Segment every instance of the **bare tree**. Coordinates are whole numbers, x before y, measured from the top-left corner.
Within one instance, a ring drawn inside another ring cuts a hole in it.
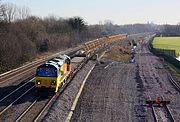
[[[17,7],[16,5],[8,3],[8,4],[1,5],[0,3],[0,15],[2,20],[9,23],[16,20],[20,20],[28,18],[30,16],[30,12],[29,8],[25,7]]]
[[[0,34],[7,32],[7,24],[4,20],[5,17],[6,19],[6,16],[4,16],[5,10],[5,6],[2,2],[2,0],[0,0]]]
[[[12,4],[7,4],[7,10],[8,22],[12,22],[15,18],[15,16],[17,9],[16,5]]]
[[[5,13],[6,13],[6,9],[5,5],[1,4],[0,7],[0,16],[1,22],[4,21],[8,20],[7,19],[7,17]]]
[[[2,20],[3,12],[2,14],[3,5],[1,1],[1,0],[0,1],[0,21],[2,21]]]
[[[22,8],[18,8],[17,13],[16,19],[20,19],[20,20],[28,18],[30,16],[30,12],[29,8],[25,7],[20,7]]]
[[[16,5],[8,3],[9,4],[6,4],[2,5],[1,11],[2,15],[3,21],[5,21],[9,23],[13,21],[15,18],[15,16],[17,9]]]

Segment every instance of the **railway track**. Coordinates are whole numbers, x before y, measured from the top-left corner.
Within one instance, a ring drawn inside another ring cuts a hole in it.
[[[30,101],[31,103],[25,106],[22,107],[24,108],[20,108],[18,107],[22,105],[15,104],[24,100],[27,101],[28,101],[28,97],[25,95],[27,94],[32,97],[35,89],[35,86],[33,85],[29,85],[30,81],[28,82],[23,84],[7,95],[3,97],[2,98],[0,101],[0,121],[2,120],[9,115],[12,114],[10,118],[12,118],[12,120],[19,121],[23,121],[27,120],[32,121],[37,121],[47,109],[53,102],[51,101],[54,101],[58,95],[55,95],[49,98],[43,99],[45,98],[39,97],[38,97]],[[47,58],[42,59],[31,64],[26,65],[8,72],[0,75],[0,83],[2,83],[19,76],[28,73],[34,69],[46,60],[50,59],[58,55],[63,54],[68,54],[70,55],[75,53],[72,53],[82,48],[81,46],[72,50],[73,49],[59,53]],[[86,58],[76,66],[78,67],[74,69],[69,77],[67,81],[64,85],[62,89],[58,94],[61,94],[65,89],[76,74],[87,62],[96,52],[95,50],[94,52],[91,56]],[[16,114],[13,112],[13,108],[14,110],[19,109],[16,111],[20,112],[19,111],[21,112]],[[26,109],[25,111],[23,110]]]
[[[32,84],[32,81],[36,78],[32,78],[32,79],[26,82],[25,82],[21,85],[15,89],[11,92],[0,99],[0,103],[6,99],[20,90],[22,89],[20,88],[22,88],[29,84]]]
[[[9,80],[19,76],[26,73],[30,71],[43,62],[43,60],[40,60],[31,64],[26,65],[11,71],[7,73],[2,75],[0,78],[0,83],[3,83]]]
[[[86,62],[88,60],[84,60],[84,61],[80,63],[78,67],[74,70],[72,75],[68,78],[67,82],[63,85],[58,93],[45,100],[41,100],[43,101],[40,100],[44,98],[43,97],[39,97],[33,101],[31,105],[14,121],[17,122],[32,121],[34,121],[35,122],[41,119],[41,118],[44,113],[49,107],[53,102],[54,101],[55,101],[58,96],[63,93],[66,88],[75,75],[83,66]]]
[[[0,116],[4,114],[8,110],[16,103],[20,101],[23,96],[24,96],[30,91],[34,88],[34,85],[32,81],[35,79],[34,76],[29,76],[34,78],[30,79],[31,78],[26,78],[31,80],[27,80],[24,82],[19,82],[21,83],[11,90],[5,94],[1,94],[3,95],[0,97]],[[74,51],[76,52],[77,48],[78,50],[79,48],[80,47],[73,49],[73,51],[71,49],[54,55],[50,57],[37,61],[31,64],[29,64],[8,72],[0,75],[0,83],[2,83],[19,76],[22,75],[24,75],[24,73],[27,73],[34,69],[43,62],[45,61],[43,60],[47,60],[60,54],[64,52],[67,54],[72,53]],[[2,118],[1,116],[0,118]]]
[[[139,62],[141,65],[141,70],[142,70],[141,74],[143,81],[144,79],[144,84],[147,86],[148,92],[146,93],[148,97],[149,95],[154,96],[154,94],[159,94],[163,94],[163,92],[161,93],[161,91],[157,90],[151,91],[152,87],[154,89],[161,89],[166,88],[166,86],[163,82],[162,83],[163,79],[158,73],[158,70],[155,69],[153,60],[150,58],[148,58],[148,55],[143,55],[142,56],[142,52],[146,54],[150,54],[149,48],[144,43],[144,47],[143,45],[140,51],[142,57],[143,56],[143,60],[142,58],[139,58]],[[175,119],[174,119],[172,114],[167,105],[163,103],[164,104],[159,104],[161,105],[154,103],[156,104],[152,104],[151,106],[154,119],[157,122],[175,122]],[[179,92],[180,89],[178,85],[171,75],[171,74],[168,73],[168,75],[169,81],[174,85]],[[162,100],[163,102],[163,98],[162,96]]]
[[[39,97],[33,101],[31,105],[15,120],[15,122],[19,122],[30,121],[34,121],[34,122],[38,121],[38,120],[44,112],[52,102],[54,100],[55,100],[58,95],[53,95],[55,96],[50,96],[52,97],[45,99],[47,100],[43,100],[43,97]]]
[[[65,51],[63,51],[59,53],[57,53],[53,55],[39,60],[29,64],[23,66],[16,69],[14,69],[5,73],[1,74],[0,75],[0,83],[3,83],[7,81],[15,78],[30,72],[30,71],[34,71],[32,70],[34,69],[45,61],[57,56],[63,54],[68,54],[78,51],[76,50],[80,50],[82,47],[80,46],[78,47],[77,47],[73,49],[69,49]]]
[[[175,121],[167,105],[165,104],[161,104],[163,105],[151,105],[152,110],[154,118],[156,122],[175,122]],[[163,101],[163,96],[162,99]]]
[[[55,55],[49,56],[47,57],[34,62],[23,66],[18,68],[2,74],[0,74],[0,83],[3,83],[9,80],[20,76],[21,75],[29,72],[33,70],[31,69],[34,69],[39,65],[45,61],[62,54],[67,54],[71,55],[80,50],[83,49],[87,52],[91,52],[96,50],[98,48],[102,47],[102,45],[106,44],[104,43],[109,43],[115,40],[117,40],[121,39],[126,38],[127,35],[125,34],[120,34],[118,35],[107,37],[102,38],[90,41],[83,44],[77,47],[72,49],[72,48],[69,49],[61,52],[59,53],[53,54]]]
[[[18,93],[11,97],[10,94],[7,98],[6,96],[6,99],[3,99],[0,104],[0,116],[3,114],[11,107],[18,101],[23,97],[29,92],[33,89],[35,88],[35,86],[31,86],[29,89],[29,85],[26,89],[26,87],[23,87],[23,90],[20,90],[19,93]]]
[[[174,85],[172,86],[176,86],[174,87],[179,91],[180,91],[180,87],[174,79],[170,73],[168,73],[168,75],[169,81]],[[146,47],[149,51],[149,53],[151,49],[150,44],[151,42],[152,44],[152,40],[148,42],[146,46]]]
[[[86,62],[90,59],[86,58],[76,66],[78,67],[73,70],[67,81],[62,87],[62,88],[58,94],[53,96],[49,98],[44,99],[43,97],[39,97],[32,102],[31,100],[31,104],[27,106],[23,106],[23,108],[19,108],[17,104],[16,108],[21,110],[19,111],[23,114],[16,116],[18,115],[13,116],[12,118],[13,120],[16,119],[15,121],[32,121],[36,121],[41,117],[45,110],[46,111],[49,105],[53,103],[52,101],[54,101],[58,95],[59,94],[63,92],[75,75],[86,63]],[[32,97],[33,92],[31,92],[34,88],[34,85],[30,85],[31,81],[33,81],[33,79],[30,79],[32,80],[28,82],[23,84],[19,87],[4,97],[0,100],[0,120],[4,120],[3,115],[9,114],[11,113],[7,110],[13,111],[13,105],[18,102],[23,100],[20,98],[23,98],[29,91]],[[26,101],[27,101],[28,97],[25,97]],[[28,109],[25,109],[26,108]],[[24,110],[26,111],[23,111]]]
[[[169,72],[168,76],[170,81],[175,87],[178,91],[180,91],[180,87],[173,78],[171,74]]]

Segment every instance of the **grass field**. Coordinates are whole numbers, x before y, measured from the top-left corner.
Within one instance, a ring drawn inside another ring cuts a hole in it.
[[[154,37],[153,43],[153,47],[156,48],[163,49],[167,49],[176,50],[176,55],[179,56],[180,56],[180,37],[156,37],[155,39]]]

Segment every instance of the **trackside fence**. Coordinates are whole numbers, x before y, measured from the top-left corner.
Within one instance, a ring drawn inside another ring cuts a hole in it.
[[[175,54],[175,50],[169,50],[161,49],[153,48],[152,42],[154,38],[152,38],[149,45],[149,48],[152,53],[160,57],[164,58],[164,60],[171,64],[180,70],[180,61],[179,61],[174,58],[176,55]]]

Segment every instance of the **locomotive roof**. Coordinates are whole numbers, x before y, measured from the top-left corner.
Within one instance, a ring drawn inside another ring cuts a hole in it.
[[[66,55],[59,55],[59,56],[54,58],[59,59],[60,59],[64,60],[68,58],[69,60],[70,58],[70,57]]]
[[[56,68],[56,69],[60,69],[59,68],[58,64],[54,62],[55,63],[51,62],[47,63],[49,62],[45,63],[39,66],[38,68],[41,67],[47,67],[52,66]]]
[[[61,55],[59,56],[54,58],[50,60],[39,66],[39,67],[48,66],[52,66],[58,69],[59,69],[59,65],[62,66],[60,65],[64,65],[63,64],[67,58],[70,59],[70,57],[66,55]]]
[[[64,60],[57,59],[53,59],[45,63],[54,63],[60,65],[64,65],[62,64],[66,61]]]

